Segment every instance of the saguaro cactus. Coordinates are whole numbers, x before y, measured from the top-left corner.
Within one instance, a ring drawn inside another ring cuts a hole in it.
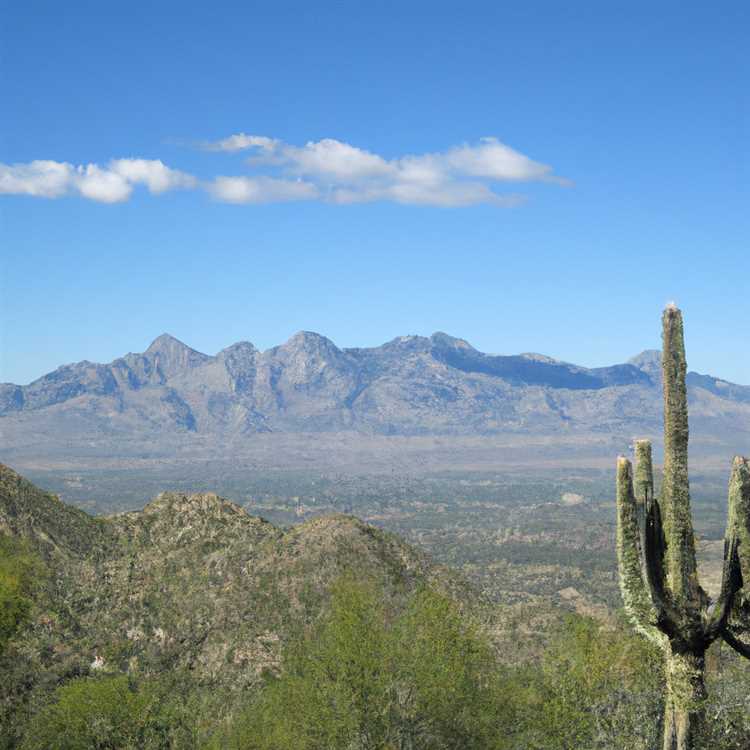
[[[663,727],[663,750],[693,750],[704,713],[705,687],[704,678],[705,652],[712,642],[720,638],[741,654],[750,659],[750,645],[741,639],[750,629],[750,463],[746,458],[734,457],[729,485],[729,502],[722,582],[718,598],[713,603],[698,582],[688,476],[688,423],[685,356],[682,313],[672,304],[663,313],[664,469],[661,497],[655,498],[650,441],[641,439],[635,443],[635,479],[630,461],[620,456],[617,465],[617,547],[621,589],[625,607],[636,628],[662,648],[665,658],[666,691]]]

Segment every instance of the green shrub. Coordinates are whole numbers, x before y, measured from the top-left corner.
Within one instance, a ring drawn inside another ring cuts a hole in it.
[[[478,629],[467,623],[450,600],[426,589],[414,596],[400,612],[391,611],[381,589],[373,583],[342,579],[335,588],[329,614],[317,628],[285,653],[285,674],[269,683],[256,701],[252,702],[234,724],[223,746],[238,750],[330,750],[402,748],[432,750],[470,747],[475,750],[503,748],[507,717],[491,647]]]
[[[653,645],[622,627],[606,626],[592,619],[570,615],[543,654],[541,665],[519,670],[516,674],[518,688],[512,691],[518,700],[519,728],[524,739],[518,746],[530,750],[586,750],[620,748],[631,750],[648,750],[655,746],[661,701],[661,656]]]
[[[4,651],[9,641],[28,619],[32,608],[32,597],[36,582],[43,576],[43,566],[40,560],[32,553],[27,545],[13,538],[0,534],[0,656]]]
[[[23,750],[127,750],[141,747],[149,721],[149,705],[151,697],[146,691],[138,691],[126,676],[110,677],[91,677],[74,679],[55,691],[53,702],[44,708],[34,719],[22,746]]]

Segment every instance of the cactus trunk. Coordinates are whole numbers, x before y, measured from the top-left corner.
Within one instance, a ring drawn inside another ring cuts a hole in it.
[[[704,680],[705,654],[679,653],[672,652],[667,655],[665,662],[667,689],[664,717],[663,750],[693,750],[696,746],[696,739],[704,718],[704,705],[706,693]]]

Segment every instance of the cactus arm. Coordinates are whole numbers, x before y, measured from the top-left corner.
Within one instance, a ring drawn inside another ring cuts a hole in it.
[[[733,462],[729,486],[727,537],[725,548],[731,543],[733,554],[730,568],[726,559],[722,584],[722,595],[726,586],[731,593],[722,603],[722,596],[718,597],[725,611],[719,625],[720,634],[726,643],[746,658],[750,659],[750,645],[738,639],[731,629],[743,631],[750,630],[750,622],[739,607],[734,611],[739,622],[735,622],[730,630],[729,618],[737,601],[737,594],[743,591],[743,585],[750,581],[750,460],[736,455]],[[719,608],[718,604],[713,617],[718,620]],[[731,583],[726,583],[728,577]]]
[[[750,582],[750,459],[737,456],[733,460],[732,474],[729,487],[729,516],[728,523],[732,524],[738,539],[738,552],[740,572],[745,584],[746,597],[750,600],[750,591],[747,586]]]
[[[728,530],[724,545],[724,558],[721,587],[719,595],[715,603],[707,610],[704,629],[705,635],[708,642],[715,640],[724,628],[732,608],[735,595],[742,587],[743,580],[741,573],[738,552],[738,540],[735,534]]]
[[[735,457],[729,482],[727,527],[724,546],[724,558],[721,589],[717,601],[707,610],[705,629],[706,635],[709,640],[716,638],[724,627],[731,612],[735,597],[744,584],[739,553],[741,526],[750,527],[748,513],[750,503],[743,502],[743,494],[745,499],[750,498],[750,471],[746,460],[740,457]]]
[[[689,609],[698,609],[705,597],[697,582],[697,570],[690,504],[688,472],[688,422],[686,376],[687,369],[684,344],[683,324],[681,310],[670,304],[663,313],[663,355],[662,360],[664,399],[664,476],[661,499],[665,537],[670,540],[665,557],[667,586]]]
[[[669,592],[664,589],[665,574],[664,569],[664,560],[666,548],[659,506],[654,494],[652,455],[651,442],[647,440],[636,440],[635,445],[635,455],[636,459],[634,485],[641,544],[643,552],[642,563],[643,574],[658,621],[663,622],[675,613],[668,613]]]
[[[654,607],[646,584],[644,580],[641,564],[641,553],[640,532],[636,500],[634,495],[632,465],[628,459],[620,457],[617,462],[617,551],[621,591],[626,611],[637,628],[651,640],[661,644],[664,637],[656,627],[660,616]]]
[[[657,615],[656,623],[660,630],[668,635],[673,635],[678,628],[679,616],[673,607],[671,592],[665,587],[665,580],[666,576],[664,563],[666,548],[659,503],[654,498],[646,509],[646,526],[644,550],[645,564],[645,578],[648,585],[651,600]]]
[[[750,644],[747,644],[738,639],[726,626],[721,632],[721,636],[725,642],[739,654],[745,658],[750,659]]]
[[[647,506],[654,498],[654,488],[651,440],[641,439],[635,441],[635,469],[634,486],[636,501],[639,507],[643,506],[644,511]]]
[[[659,504],[655,499],[649,505],[647,509],[644,552],[645,552],[645,567],[646,579],[652,594],[652,598],[658,601],[665,601],[669,595],[664,586],[665,573],[664,568],[664,561],[666,546]]]
[[[654,487],[651,442],[647,440],[635,440],[634,488],[637,511],[641,549],[645,546],[646,519],[647,511],[654,499]],[[642,556],[642,567],[645,562]]]

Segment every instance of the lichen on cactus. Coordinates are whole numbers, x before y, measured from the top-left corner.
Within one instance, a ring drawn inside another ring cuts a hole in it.
[[[664,650],[666,687],[663,728],[663,750],[693,750],[704,717],[705,685],[705,652],[712,643],[720,638],[745,657],[750,658],[750,646],[742,637],[750,632],[750,462],[745,458],[735,457],[731,472],[722,582],[718,598],[713,603],[701,587],[698,579],[688,477],[688,411],[686,381],[686,364],[682,314],[676,306],[668,305],[663,314],[664,460],[661,497],[655,498],[650,441],[641,439],[635,442],[636,473],[627,457],[617,459],[617,550],[621,590],[625,608],[636,628]]]

